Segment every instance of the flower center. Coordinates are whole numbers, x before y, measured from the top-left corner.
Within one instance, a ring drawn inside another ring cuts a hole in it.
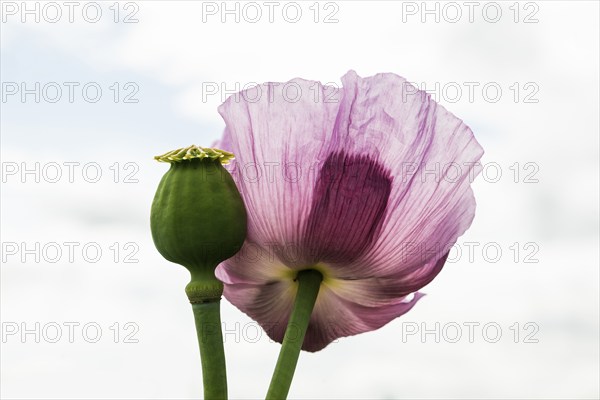
[[[307,266],[304,268],[296,269],[290,268],[286,268],[281,276],[282,280],[297,281],[298,275],[307,271],[315,271],[321,274],[323,284],[329,284],[333,283],[336,279],[332,271],[326,264],[322,263],[318,263],[316,264]]]

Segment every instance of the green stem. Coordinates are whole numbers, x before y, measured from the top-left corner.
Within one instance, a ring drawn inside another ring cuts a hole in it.
[[[286,399],[288,394],[298,360],[300,351],[302,346],[310,319],[318,294],[321,282],[323,278],[321,273],[315,270],[310,269],[301,271],[297,274],[298,289],[293,309],[288,324],[280,352],[267,395],[265,399]]]
[[[220,314],[220,300],[213,300],[213,301],[202,303],[192,303],[193,310],[201,357],[204,391],[204,399],[209,399],[222,400],[227,399],[227,387],[226,370]]]
[[[223,290],[223,284],[214,276],[214,268],[195,268],[191,274],[191,280],[186,287],[185,291],[192,306],[200,351],[204,391],[204,399],[209,400],[222,400],[227,399],[227,388],[226,369],[220,313],[220,301]]]

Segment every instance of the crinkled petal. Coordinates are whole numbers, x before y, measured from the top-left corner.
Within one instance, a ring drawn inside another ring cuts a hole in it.
[[[339,266],[357,278],[362,277],[394,275],[401,273],[409,274],[429,263],[441,258],[471,224],[475,210],[475,201],[469,184],[480,169],[477,164],[483,153],[471,130],[459,119],[431,99],[429,95],[416,89],[403,78],[393,74],[382,74],[363,79],[351,71],[343,77],[344,89],[332,141],[347,153],[368,156],[390,169],[393,181],[383,224],[373,244],[360,258],[348,265]]]
[[[272,249],[253,242],[245,241],[241,249],[236,255],[222,263],[216,269],[215,274],[217,278],[226,284],[264,284],[275,280],[279,280],[290,277],[290,268],[280,261]]]
[[[310,322],[302,349],[310,352],[319,351],[338,338],[350,336],[379,329],[387,323],[409,311],[423,295],[418,293],[409,301],[399,301],[385,305],[374,307],[365,306],[339,296],[334,290],[322,286]]]
[[[226,130],[220,145],[235,154],[235,159],[230,169],[243,198],[248,212],[248,240],[264,246],[278,247],[276,251],[300,244],[305,220],[310,213],[316,173],[319,160],[327,158],[329,146],[331,142],[338,103],[328,101],[335,88],[322,86],[319,82],[295,79],[284,84],[274,83],[263,84],[231,96],[220,106],[219,111],[226,123]],[[285,260],[290,264],[302,264],[303,258]],[[286,253],[279,253],[280,258],[290,258]]]
[[[297,291],[297,286],[290,281],[272,281],[268,283],[260,285],[244,284],[226,284],[224,288],[224,294],[226,298],[259,324],[272,339],[281,342],[284,335]]]
[[[309,252],[310,256],[307,260],[308,264],[323,263],[348,264],[360,257],[372,244],[378,233],[384,218],[389,197],[392,179],[384,166],[367,157],[346,155],[343,151],[331,155],[324,163],[318,176],[313,195],[313,202],[304,233],[304,239],[301,246]]]
[[[405,301],[405,296],[414,293],[428,284],[437,276],[442,269],[447,258],[447,254],[438,260],[426,264],[417,270],[409,274],[398,274],[393,276],[368,278],[349,280],[332,280],[328,286],[335,294],[347,301],[368,307],[376,307],[392,305]]]
[[[379,329],[387,323],[409,311],[423,295],[417,292],[409,302],[402,298],[384,305],[380,304],[375,307],[365,306],[339,295],[337,291],[326,285],[322,284],[308,327],[302,349],[311,352],[319,351],[337,339]],[[260,285],[242,284],[230,284],[225,286],[224,294],[233,303],[237,305],[246,314],[258,322],[272,340],[281,343],[285,333],[297,291],[297,283],[290,281],[274,281]]]

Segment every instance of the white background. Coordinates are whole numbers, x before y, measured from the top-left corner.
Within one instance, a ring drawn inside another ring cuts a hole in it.
[[[210,146],[225,126],[215,109],[230,92],[253,82],[284,81],[297,77],[335,83],[350,68],[362,76],[392,71],[433,92],[441,104],[468,123],[486,152],[482,161],[488,166],[473,185],[479,209],[471,229],[459,240],[454,259],[424,291],[428,294],[411,312],[375,332],[342,339],[316,354],[302,353],[291,392],[291,398],[599,398],[599,316],[598,235],[599,7],[596,1],[476,2],[471,16],[466,3],[373,1],[297,2],[303,15],[293,24],[295,6],[279,1],[270,23],[267,5],[257,2],[263,18],[253,23],[257,9],[238,2],[239,14],[222,14],[222,3],[179,1],[100,2],[102,13],[97,23],[94,4],[76,2],[70,23],[68,5],[57,1],[61,16],[57,22],[56,6],[27,1],[27,8],[39,10],[39,16],[24,13],[22,2],[2,2],[1,38],[2,267],[1,272],[1,397],[22,399],[153,398],[201,398],[201,373],[192,314],[183,290],[188,280],[187,271],[163,260],[155,250],[149,232],[149,208],[155,188],[166,167],[153,161],[151,156],[192,144]],[[231,398],[261,398],[265,394],[279,348],[242,313],[225,301],[223,307]],[[92,88],[84,98],[81,88],[89,82],[103,91],[96,103]],[[33,93],[21,98],[21,85],[33,90],[39,81],[39,103]],[[136,90],[135,103],[125,102],[123,96]],[[40,245],[39,260],[22,249],[34,249]],[[24,168],[34,169],[38,161],[40,173],[20,174]],[[72,261],[64,242],[75,242]],[[74,175],[70,183],[67,164],[74,162]],[[71,102],[67,82],[76,84]],[[217,93],[207,94],[207,85],[221,88]],[[92,184],[98,165],[103,175]],[[467,242],[477,242],[471,257]],[[62,177],[53,184],[58,164]],[[468,323],[477,324],[470,339]],[[94,263],[96,246],[103,252]],[[103,331],[94,344],[97,326]]]

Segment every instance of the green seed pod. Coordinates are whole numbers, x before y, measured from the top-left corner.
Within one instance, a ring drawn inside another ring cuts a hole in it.
[[[214,270],[219,263],[235,255],[240,249],[246,237],[247,217],[243,201],[231,176],[222,166],[233,158],[233,154],[220,150],[191,146],[155,157],[158,161],[171,163],[171,167],[161,180],[154,198],[151,211],[151,231],[156,248],[165,259],[184,266],[191,272],[192,280],[185,289],[192,304],[218,300],[222,294],[223,286],[214,276]]]

